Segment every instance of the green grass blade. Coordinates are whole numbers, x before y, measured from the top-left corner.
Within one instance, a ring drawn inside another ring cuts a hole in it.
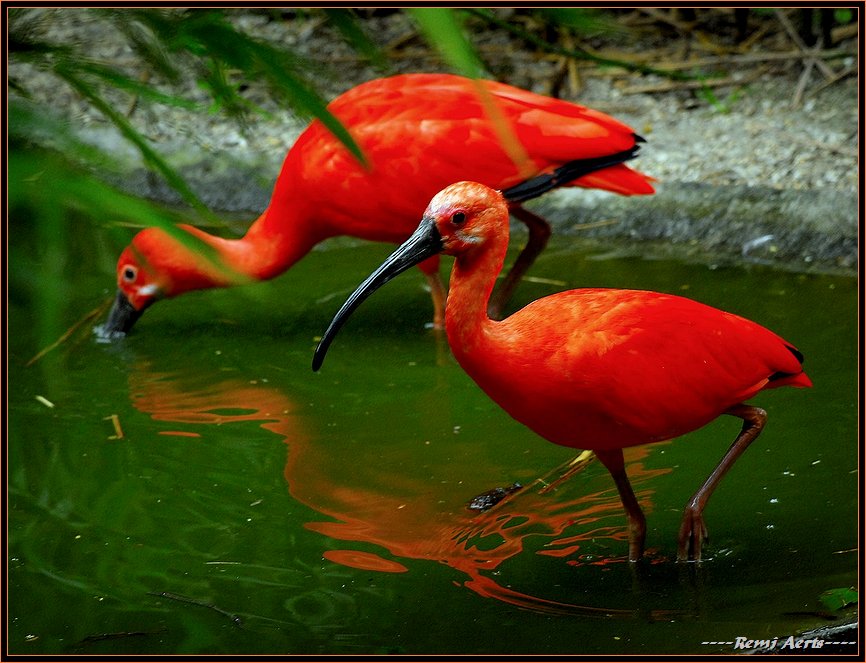
[[[98,92],[64,65],[59,65],[53,70],[74,89],[85,98],[110,121],[114,124],[124,137],[137,147],[146,163],[161,174],[170,186],[175,189],[187,203],[191,205],[200,215],[212,221],[216,220],[208,208],[190,188],[182,177],[154,150],[149,146],[146,140],[128,121],[100,96]]]
[[[472,78],[483,78],[486,74],[485,67],[464,35],[453,11],[445,8],[421,7],[416,7],[405,10],[413,17],[429,43],[438,50],[451,68],[465,76]]]
[[[80,74],[89,74],[98,78],[114,87],[162,104],[193,110],[200,108],[199,104],[179,96],[166,94],[161,92],[153,87],[129,77],[115,69],[84,60],[74,64],[70,63],[66,65],[75,68]]]
[[[123,192],[78,168],[60,153],[42,150],[28,150],[14,149],[9,156],[9,208],[27,213],[34,224],[57,224],[55,213],[64,218],[71,214],[80,214],[99,221],[109,229],[125,227],[159,227],[189,249],[228,275],[236,276],[234,272],[222,262],[214,248],[178,227],[178,219],[175,214],[153,203]],[[118,235],[119,244],[128,241],[128,230]]]
[[[328,19],[340,32],[349,45],[357,52],[368,59],[374,67],[380,70],[387,69],[387,60],[382,52],[370,38],[365,31],[352,9],[327,9],[323,10]]]
[[[484,77],[486,72],[480,60],[460,27],[452,10],[437,8],[414,8],[408,10],[417,22],[429,44],[438,50],[453,69],[467,77],[477,80]],[[514,164],[528,177],[533,171],[527,154],[511,125],[499,108],[492,94],[483,85],[477,84],[477,92],[502,146]]]

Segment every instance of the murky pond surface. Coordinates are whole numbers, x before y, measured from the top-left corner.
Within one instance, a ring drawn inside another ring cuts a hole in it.
[[[857,287],[855,279],[781,272],[764,266],[710,268],[589,248],[573,238],[556,238],[517,293],[515,305],[570,287],[585,285],[645,288],[680,293],[756,320],[800,346],[815,388],[773,390],[755,399],[771,416],[764,433],[725,478],[706,511],[710,540],[705,563],[676,564],[676,538],[682,506],[717,462],[739,429],[738,420],[725,417],[684,438],[628,451],[628,471],[648,518],[648,559],[636,568],[626,562],[625,519],[611,478],[597,461],[551,492],[541,489],[575,453],[540,440],[494,406],[451,359],[444,338],[425,328],[431,305],[415,271],[394,280],[360,308],[337,339],[320,374],[309,370],[315,341],[347,294],[392,250],[388,246],[334,242],[316,251],[277,281],[230,291],[195,293],[153,307],[126,340],[105,346],[81,330],[31,366],[27,361],[110,294],[114,247],[87,230],[71,238],[60,289],[41,290],[48,280],[32,237],[12,235],[9,352],[9,647],[15,653],[121,654],[126,653],[564,653],[716,653],[732,648],[702,643],[780,636],[823,623],[821,592],[855,584],[857,559]],[[485,514],[464,506],[476,494],[518,481],[526,487]]]

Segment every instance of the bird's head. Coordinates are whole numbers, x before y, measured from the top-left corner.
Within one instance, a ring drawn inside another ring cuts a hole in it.
[[[507,205],[503,196],[500,192],[475,182],[459,182],[448,187],[436,194],[425,211],[419,231],[428,224],[428,231],[437,235],[441,247],[439,251],[452,256],[471,254],[492,239],[503,236],[503,224],[507,229],[508,217]]]
[[[173,297],[188,291],[222,285],[230,282],[225,276],[226,271],[204,250],[214,252],[206,234],[192,227],[183,225],[178,228],[187,236],[176,236],[156,227],[144,229],[138,233],[120,255],[116,266],[117,295],[107,320],[97,331],[106,338],[128,333],[145,310],[159,299]]]
[[[164,241],[165,233],[156,228],[147,228],[136,235],[131,244],[123,250],[118,260],[116,270],[117,294],[106,322],[97,329],[100,335],[108,338],[128,333],[145,310],[158,299],[165,296],[165,282],[158,247]]]
[[[484,245],[497,238],[507,244],[508,216],[507,205],[501,193],[475,182],[458,182],[439,192],[430,202],[417,229],[391,256],[352,293],[337,313],[317,346],[313,361],[313,370],[318,370],[333,339],[344,322],[359,305],[377,289],[404,271],[439,253],[457,256],[459,260],[467,260]]]

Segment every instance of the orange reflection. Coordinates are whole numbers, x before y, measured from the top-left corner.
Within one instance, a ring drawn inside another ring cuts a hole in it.
[[[351,483],[346,483],[346,458],[313,443],[297,406],[290,398],[269,384],[232,378],[205,382],[201,375],[194,380],[181,374],[153,372],[148,365],[139,365],[130,377],[130,395],[135,408],[161,422],[209,425],[257,421],[261,427],[280,436],[287,443],[288,453],[284,474],[293,498],[334,520],[304,524],[309,529],[335,539],[379,546],[396,558],[435,561],[462,572],[469,578],[461,584],[475,593],[523,608],[549,613],[633,617],[634,611],[581,606],[532,596],[507,587],[496,579],[504,562],[519,555],[531,541],[547,540],[537,554],[568,559],[569,565],[619,563],[625,560],[627,537],[621,503],[612,483],[604,490],[569,499],[556,492],[541,494],[536,487],[528,486],[485,513],[477,513],[453,504],[452,488],[436,488],[420,477],[413,481],[408,467],[396,486],[392,468],[384,467],[376,449],[369,449],[370,458],[351,458],[361,471],[351,474]],[[324,558],[349,567],[397,574],[409,570],[401,563],[370,552],[347,549],[324,551]],[[628,473],[643,510],[650,512],[652,490],[641,485],[670,469],[649,470],[641,462],[648,452],[647,446],[627,450]],[[616,557],[592,557],[580,553],[582,546],[592,542],[590,549],[597,550],[599,540],[606,540]],[[167,429],[159,434],[200,437],[200,433]],[[445,490],[449,500],[439,500]]]

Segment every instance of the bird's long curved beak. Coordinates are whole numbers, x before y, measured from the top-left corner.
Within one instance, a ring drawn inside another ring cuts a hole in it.
[[[136,309],[129,301],[123,292],[119,290],[115,299],[106,321],[98,330],[99,335],[104,338],[113,338],[128,333],[142,314],[144,309]]]
[[[442,239],[433,220],[425,217],[419,226],[407,240],[383,262],[381,266],[359,285],[342,306],[335,316],[319,342],[314,354],[312,365],[313,371],[318,371],[322,364],[330,344],[345,321],[359,305],[377,289],[401,273],[442,251]]]

